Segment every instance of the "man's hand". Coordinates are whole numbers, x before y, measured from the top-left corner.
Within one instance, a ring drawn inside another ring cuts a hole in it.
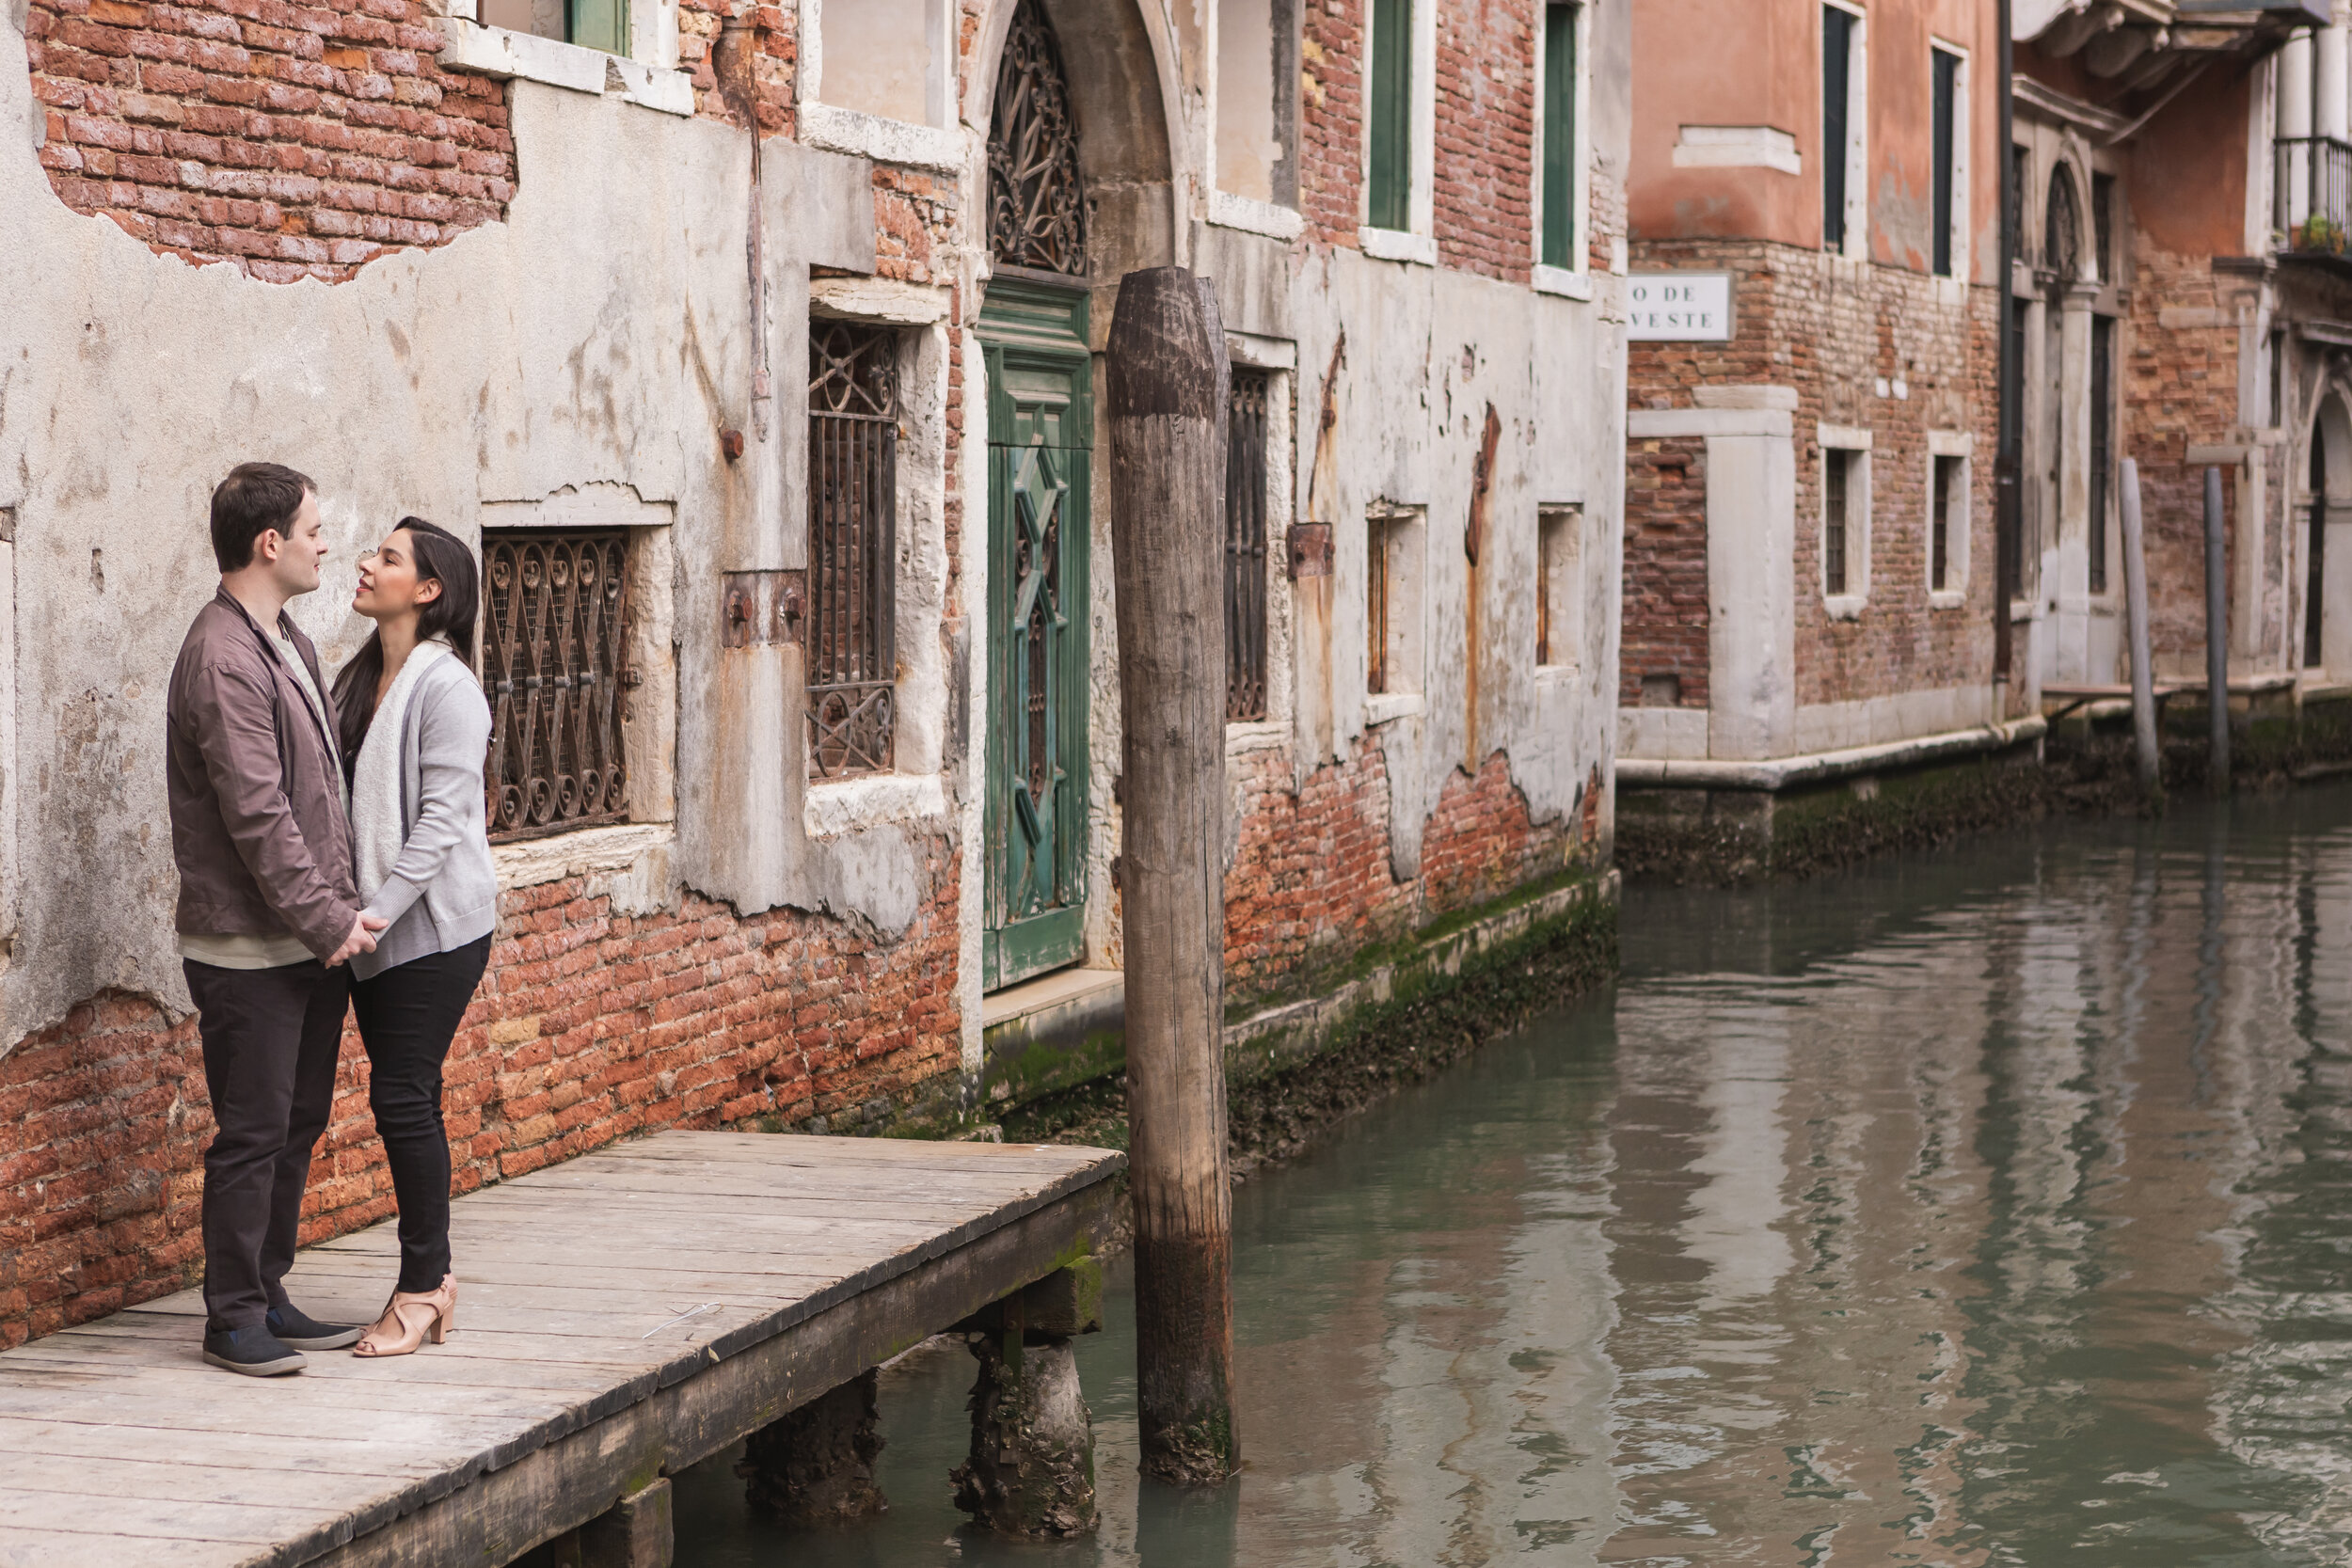
[[[389,921],[363,913],[356,916],[352,929],[339,948],[326,961],[326,967],[337,967],[357,954],[373,952],[376,946],[375,934],[388,927]]]

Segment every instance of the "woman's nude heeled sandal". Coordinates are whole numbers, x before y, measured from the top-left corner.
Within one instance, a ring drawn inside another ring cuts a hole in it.
[[[446,1275],[440,1286],[431,1292],[394,1292],[381,1317],[353,1348],[355,1354],[370,1358],[412,1354],[428,1337],[434,1344],[440,1344],[454,1326],[456,1293],[454,1277]]]

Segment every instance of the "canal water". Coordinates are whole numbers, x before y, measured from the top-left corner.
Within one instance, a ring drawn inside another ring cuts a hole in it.
[[[1235,1192],[1241,1481],[1202,1497],[1136,1478],[1131,1297],[1120,1275],[1106,1331],[1081,1341],[1081,1375],[1097,1421],[1103,1528],[1089,1543],[1013,1547],[962,1530],[944,1477],[964,1449],[971,1360],[958,1345],[893,1367],[882,1388],[884,1519],[850,1531],[794,1537],[749,1519],[724,1457],[679,1480],[679,1564],[1228,1566],[1492,1563],[2291,1565],[2352,1562],[2352,789],[2177,807],[2163,823],[2058,824],[1790,888],[1628,895],[1622,980],[1347,1125],[1302,1159]]]

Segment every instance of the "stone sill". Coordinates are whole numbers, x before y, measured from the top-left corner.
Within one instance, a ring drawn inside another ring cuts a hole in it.
[[[812,102],[799,108],[799,135],[805,144],[827,150],[866,157],[875,162],[917,166],[950,174],[961,173],[965,163],[965,139],[962,131],[910,122]]]
[[[1822,601],[1824,612],[1831,620],[1858,621],[1867,605],[1867,594],[1824,594]]]
[[[1965,588],[1955,591],[1930,591],[1928,597],[1931,610],[1947,610],[1964,609],[1967,601]]]
[[[1364,226],[1359,229],[1359,243],[1364,254],[1375,259],[1434,267],[1438,260],[1437,245],[1434,236]]]
[[[1228,722],[1225,734],[1225,749],[1229,756],[1280,749],[1290,739],[1290,726],[1284,722],[1269,721]]]
[[[1614,781],[1619,787],[1734,789],[1770,792],[1956,757],[1998,752],[2042,738],[2048,725],[2040,714],[2015,720],[1888,743],[1761,761],[1675,760],[1619,757],[1615,763]]]
[[[1297,239],[1303,232],[1303,218],[1295,210],[1279,204],[1212,189],[1209,194],[1207,221],[1214,226],[1248,232],[1286,242]]]
[[[1590,273],[1540,264],[1533,267],[1532,284],[1536,293],[1588,302],[1594,296]]]
[[[945,825],[948,814],[944,788],[937,775],[882,774],[810,783],[803,797],[803,826],[810,839],[828,839],[875,827]]]
[[[1419,717],[1425,712],[1425,701],[1421,693],[1408,692],[1368,694],[1365,701],[1365,721],[1367,725],[1377,725],[1408,717]]]
[[[636,60],[558,40],[484,24],[454,15],[444,19],[445,45],[438,57],[442,67],[501,79],[522,79],[596,95],[617,89],[624,101],[679,117],[692,117],[695,107],[691,76],[682,70],[652,68]]]
[[[667,821],[585,828],[570,832],[492,846],[494,866],[501,892],[516,890],[573,877],[628,870],[647,851],[668,847],[675,839],[675,825]]]

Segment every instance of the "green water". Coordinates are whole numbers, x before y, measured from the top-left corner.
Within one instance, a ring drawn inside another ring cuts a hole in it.
[[[2178,807],[2164,824],[2067,824],[1790,889],[1629,895],[1623,981],[1345,1127],[1306,1158],[1235,1192],[1241,1480],[1216,1494],[1188,1497],[1136,1477],[1130,1303],[1120,1277],[1108,1330],[1081,1342],[1081,1372],[1097,1422],[1103,1528],[1089,1543],[1009,1546],[963,1530],[944,1479],[963,1449],[970,1359],[957,1347],[893,1368],[882,1387],[887,1517],[853,1531],[793,1537],[752,1522],[723,1459],[679,1478],[680,1564],[1315,1565],[1539,1563],[2262,1565],[2352,1563],[2352,791]]]

